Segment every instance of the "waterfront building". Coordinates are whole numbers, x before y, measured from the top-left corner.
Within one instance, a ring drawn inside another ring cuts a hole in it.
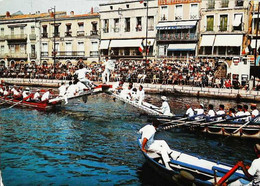
[[[227,74],[233,80],[237,80],[241,83],[248,80],[249,76],[250,65],[247,58],[240,57],[245,53],[247,46],[247,35],[249,27],[249,23],[248,19],[249,13],[249,9],[250,5],[248,0],[205,0],[201,2],[201,13],[200,32],[201,36],[199,42],[199,50],[198,57],[215,61],[218,64],[223,63],[222,67],[226,73],[222,75],[227,78]]]
[[[39,63],[40,61],[40,19],[50,17],[49,13],[42,13],[38,12],[34,14],[30,14],[24,15],[20,13],[17,15],[11,15],[8,11],[5,16],[0,16],[0,63],[6,66],[11,66],[17,63]],[[57,17],[66,13],[64,12],[57,12]]]
[[[91,14],[74,15],[74,11],[71,11],[70,15],[66,15],[56,18],[54,23],[54,18],[50,18],[42,20],[41,23],[41,63],[45,63],[54,64],[54,57],[55,59],[55,63],[59,62],[64,64],[70,62],[76,64],[80,58],[86,63],[96,62],[99,61],[99,54],[98,49],[100,36],[99,21],[99,13],[94,13],[92,8]]]
[[[148,39],[147,43],[148,47],[148,58],[154,58],[156,53],[155,42],[156,35],[156,31],[155,26],[158,20],[158,4],[157,0],[152,0],[140,2],[139,0],[126,0],[128,1],[112,2],[113,3],[100,4],[100,9],[101,33],[101,40],[100,45],[101,57],[110,56],[115,59],[122,58],[137,58],[141,59],[145,57],[146,53],[145,49],[139,51],[139,47],[144,48],[146,47],[146,34]],[[149,8],[147,17],[147,5]]]
[[[197,55],[197,45],[199,38],[200,12],[200,8],[201,0],[158,0],[159,10],[159,22],[156,27],[157,31],[157,36],[156,36],[158,48],[157,47],[158,57],[169,57],[173,59],[176,58],[188,58]]]

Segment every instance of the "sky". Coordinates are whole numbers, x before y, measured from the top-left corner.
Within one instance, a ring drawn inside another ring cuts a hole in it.
[[[73,10],[76,14],[82,14],[90,12],[91,7],[98,7],[99,4],[104,3],[112,2],[116,2],[116,0],[0,0],[0,15],[2,15],[6,13],[6,11],[8,11],[12,14],[20,10],[21,11],[25,14],[31,13],[35,13],[37,11],[44,12],[48,12],[48,10],[52,7],[56,6],[56,11],[67,11],[67,14],[68,13]]]

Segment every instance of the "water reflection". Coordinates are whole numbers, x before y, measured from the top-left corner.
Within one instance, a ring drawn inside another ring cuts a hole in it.
[[[115,101],[106,95],[100,95],[89,98],[88,103],[84,104],[82,101],[76,100],[71,103],[63,110],[55,112],[39,112],[36,110],[30,110],[14,108],[2,111],[1,113],[0,138],[0,147],[1,160],[0,169],[2,170],[4,185],[79,185],[108,185],[121,184],[137,185],[141,184],[146,185],[169,185],[146,164],[144,159],[136,144],[137,132],[146,122],[146,117],[140,115],[140,112],[134,108],[119,101]],[[216,146],[221,138],[221,137],[207,135],[176,129],[169,130],[158,133],[157,138],[166,140],[171,147],[185,152],[234,164],[236,161],[241,159],[249,161],[253,159],[252,146],[255,141],[231,138],[221,147]],[[171,107],[175,113],[184,113],[184,107],[183,103],[188,102],[196,104],[202,101],[205,105],[212,102],[216,106],[224,101],[181,97],[170,97]],[[152,96],[151,100],[156,104],[160,106],[160,96]],[[227,104],[236,105],[235,102],[226,101]]]

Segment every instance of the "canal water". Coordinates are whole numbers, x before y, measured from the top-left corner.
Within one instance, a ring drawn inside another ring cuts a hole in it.
[[[147,123],[147,118],[138,112],[137,109],[113,99],[107,95],[101,95],[89,97],[87,104],[79,100],[75,100],[59,111],[51,112],[13,108],[5,110],[1,110],[0,123],[0,171],[1,169],[4,184],[8,186],[17,185],[168,185],[156,172],[148,166],[137,145],[138,130]],[[253,144],[257,141],[229,138],[222,146],[218,146],[221,137],[183,131],[178,129],[173,129],[168,131],[162,131],[157,133],[156,138],[166,140],[170,147],[188,153],[214,160],[221,161],[232,164],[239,160],[243,160],[249,163],[255,158],[253,151]],[[170,97],[171,107],[174,113],[179,114],[184,113],[185,108],[184,103],[192,103],[195,107],[201,103],[207,104],[212,103],[217,107],[221,102],[229,107],[237,104],[236,102],[230,101],[189,98],[190,97]],[[158,106],[161,104],[159,96],[151,95],[147,98]]]

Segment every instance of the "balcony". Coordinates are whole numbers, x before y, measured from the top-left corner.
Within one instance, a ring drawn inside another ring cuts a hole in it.
[[[29,37],[30,40],[36,40],[36,34],[30,34]]]
[[[227,31],[227,26],[219,26],[219,30],[220,32],[224,32]]]
[[[60,33],[58,32],[54,32],[53,35],[53,37],[60,37]]]
[[[10,53],[6,55],[10,58],[27,58],[27,54],[22,53],[24,54],[18,53]]]
[[[74,56],[77,57],[81,57],[85,56],[85,51],[58,51],[56,55],[56,57],[70,57]]]
[[[85,31],[77,31],[77,36],[84,36],[85,35]]]
[[[90,57],[98,57],[99,56],[99,52],[97,51],[90,51]]]
[[[166,33],[164,34],[157,34],[157,36],[156,37],[158,41],[194,41],[198,40],[198,35],[194,33]]]
[[[68,31],[66,32],[65,33],[65,37],[72,37],[72,31]]]
[[[96,30],[91,30],[90,33],[91,36],[97,36],[98,35],[98,31]]]
[[[156,27],[152,26],[148,26],[148,31],[154,31],[154,28]]]
[[[48,33],[42,33],[42,38],[48,38]]]
[[[8,40],[27,40],[27,35],[23,34],[19,34],[17,35],[5,35],[5,39]]]
[[[44,57],[48,57],[48,52],[41,52],[41,56]]]
[[[30,56],[30,58],[36,58],[37,57],[36,53],[31,53]]]
[[[245,0],[236,0],[235,6],[238,7],[243,7],[244,1]]]
[[[215,2],[212,2],[208,3],[208,4],[207,8],[210,9],[214,9],[215,7]]]
[[[115,27],[114,30],[115,33],[117,33],[121,30],[117,27]]]
[[[221,8],[228,8],[229,2],[228,0],[222,0],[221,4]]]

